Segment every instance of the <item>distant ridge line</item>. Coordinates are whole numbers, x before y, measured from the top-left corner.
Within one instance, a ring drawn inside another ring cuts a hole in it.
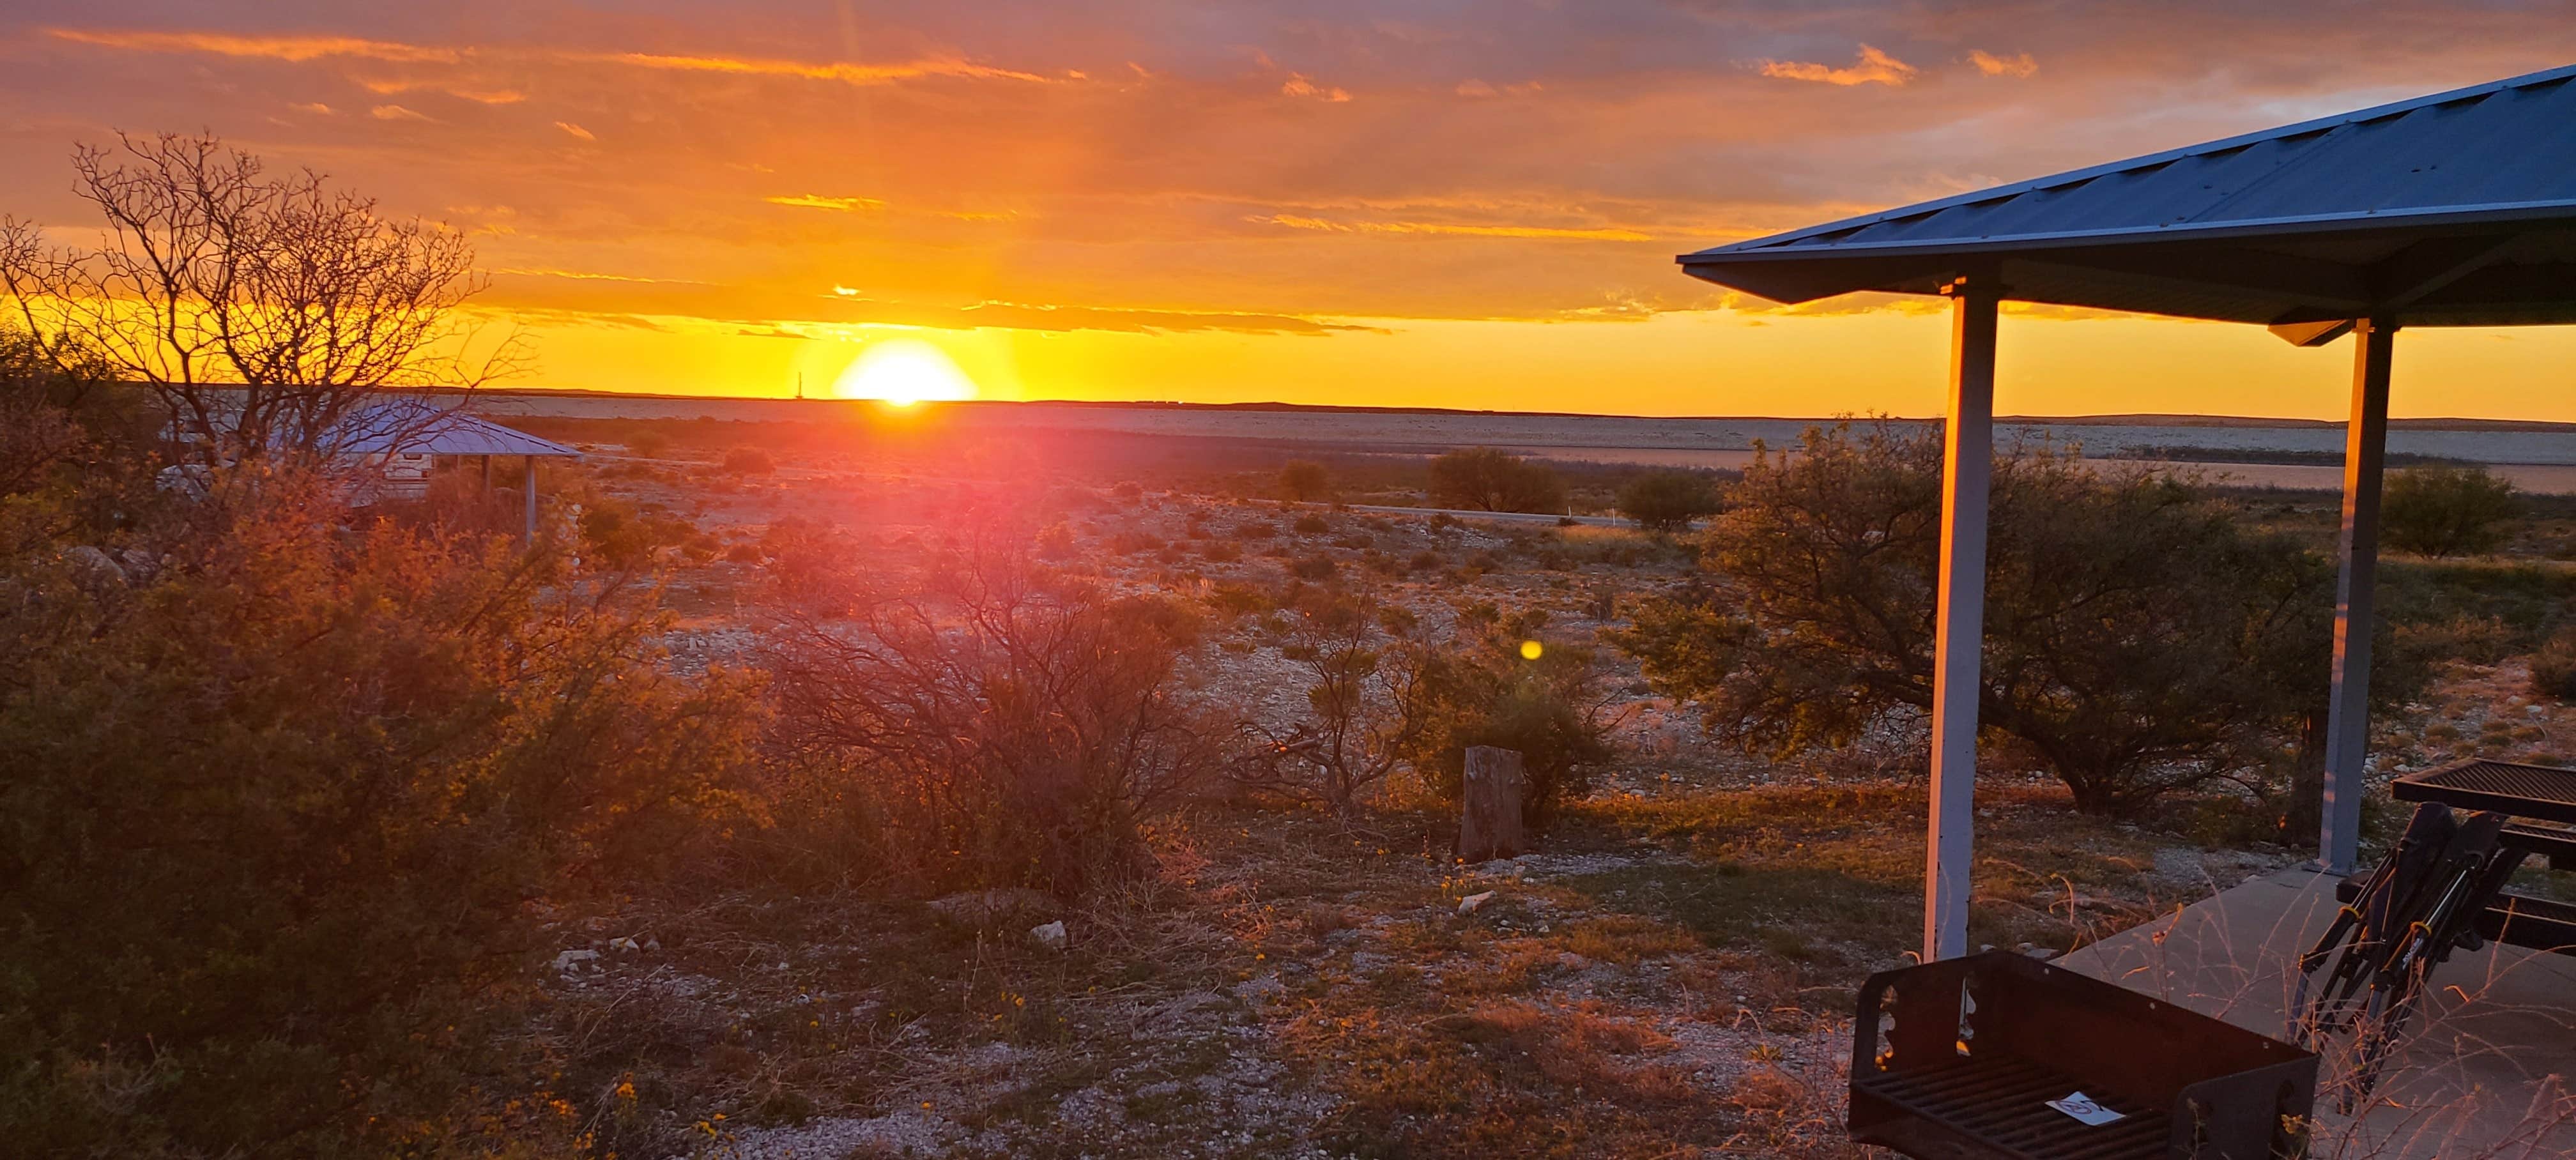
[[[1860,423],[1882,418],[1897,422],[1933,422],[1936,417],[1896,415],[1649,415],[1614,413],[1258,402],[1195,402],[1160,400],[980,399],[936,404],[942,407],[1010,407],[1028,405],[1109,409],[1305,413],[1390,414],[1707,422],[1834,423],[1847,418]],[[2094,415],[1998,415],[1995,422],[2024,426],[2122,426],[2287,428],[2341,428],[2340,420],[2183,414],[2123,413]],[[483,388],[476,395],[764,403],[787,405],[864,405],[871,400],[621,391],[581,388]],[[2430,430],[2576,432],[2576,422],[2450,417],[2391,418],[2391,428]]]

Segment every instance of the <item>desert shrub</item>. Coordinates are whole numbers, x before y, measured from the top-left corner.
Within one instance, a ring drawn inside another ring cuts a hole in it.
[[[2381,525],[2383,541],[2395,550],[2436,557],[2493,553],[2508,538],[2510,522],[2522,508],[2511,483],[2491,475],[2483,466],[2430,465],[2401,470],[2388,477],[2382,502]]]
[[[1224,541],[1209,541],[1202,546],[1201,553],[1206,560],[1217,563],[1233,562],[1241,557],[1241,548],[1232,542]]]
[[[1299,515],[1292,523],[1292,529],[1299,534],[1323,534],[1330,531],[1330,523],[1321,516],[1310,513]]]
[[[737,543],[726,549],[722,555],[723,560],[730,563],[755,564],[759,563],[764,559],[760,549],[756,544],[744,543]]]
[[[2522,634],[2498,616],[2478,616],[2460,613],[2445,620],[2395,624],[2393,636],[2400,652],[2433,660],[2453,660],[2479,665],[2495,665],[2523,649]]]
[[[1140,483],[1131,480],[1118,482],[1111,489],[1112,497],[1122,501],[1133,501],[1141,499],[1144,493]]]
[[[348,525],[322,484],[264,470],[254,486],[217,475],[207,502],[128,509],[120,527],[57,523],[65,538],[0,557],[0,710],[0,971],[0,1128],[15,1150],[47,1155],[388,1155],[437,1137],[470,1151],[543,1126],[481,1117],[483,1096],[533,1096],[545,1082],[492,1045],[553,943],[543,911],[580,902],[594,885],[645,879],[691,852],[756,735],[752,684],[723,674],[682,682],[657,664],[667,617],[624,587],[592,585],[555,544],[524,555],[504,539],[439,536],[380,520]]]
[[[806,842],[813,850],[862,840],[881,852],[879,863],[921,890],[1028,886],[1071,898],[1134,870],[1144,856],[1144,825],[1178,803],[1221,753],[1199,710],[1178,695],[1175,661],[1195,637],[1197,620],[1175,603],[1154,598],[1119,598],[1052,572],[1005,545],[979,541],[930,559],[917,575],[859,594],[847,620],[826,620],[790,611],[766,657],[778,691],[781,743],[824,776],[811,781],[831,796],[796,812],[819,825]]]
[[[1282,731],[1247,723],[1240,727],[1242,746],[1226,766],[1234,778],[1256,788],[1321,802],[1345,816],[1416,752],[1428,702],[1422,697],[1425,650],[1403,634],[1410,622],[1381,618],[1379,606],[1364,597],[1306,597],[1295,620],[1284,625],[1282,655],[1301,669],[1307,681],[1307,713]]]
[[[1520,752],[1527,783],[1523,806],[1524,822],[1543,829],[1564,803],[1590,793],[1591,775],[1617,755],[1609,740],[1610,721],[1601,714],[1596,662],[1589,649],[1565,644],[1548,644],[1537,658],[1525,658],[1516,639],[1505,635],[1481,638],[1428,656],[1420,679],[1424,721],[1406,755],[1445,800],[1456,800],[1462,791],[1466,748],[1489,745]]]
[[[2530,663],[2531,685],[2535,693],[2566,701],[2576,700],[2576,626],[2572,626],[2552,636],[2533,656]]]
[[[695,531],[692,525],[662,513],[644,514],[628,503],[603,496],[586,496],[578,522],[583,560],[618,570],[634,570],[648,565],[659,548],[684,544]]]
[[[1441,455],[1431,460],[1429,494],[1432,506],[1487,511],[1536,512],[1561,511],[1566,497],[1564,482],[1553,469],[1490,447],[1473,447]]]
[[[1296,560],[1290,564],[1288,571],[1292,577],[1300,580],[1320,582],[1332,579],[1338,572],[1338,565],[1331,558],[1323,556],[1313,556]]]
[[[1685,530],[1691,522],[1719,511],[1719,499],[1714,480],[1705,473],[1674,470],[1652,470],[1636,476],[1618,491],[1617,508],[1649,533],[1666,534]]]
[[[1305,460],[1293,460],[1284,465],[1280,471],[1278,483],[1281,496],[1289,501],[1310,502],[1329,500],[1333,494],[1329,474],[1321,463]]]
[[[1229,617],[1238,617],[1268,611],[1277,605],[1263,590],[1238,584],[1218,583],[1212,587],[1206,598],[1212,608]]]
[[[775,472],[775,464],[766,452],[756,448],[736,448],[727,452],[722,462],[724,472],[735,475],[765,475]]]
[[[637,431],[627,437],[625,446],[633,455],[649,458],[658,458],[670,448],[670,437],[659,431],[647,429]]]
[[[1166,544],[1163,540],[1149,533],[1133,529],[1123,529],[1110,536],[1105,547],[1110,553],[1122,555],[1133,555],[1162,549]]]
[[[857,569],[857,545],[837,527],[792,515],[770,524],[761,535],[761,548],[766,557],[773,598],[818,613],[828,614],[845,607],[850,597],[849,585]]]
[[[2252,528],[2184,482],[2144,473],[2099,473],[2068,452],[2041,446],[1999,451],[1994,466],[1980,721],[2065,782],[2085,811],[2133,815],[2163,794],[2223,778],[2265,774],[2291,740],[2309,762],[2322,727],[2334,570],[2319,554]],[[1750,749],[1782,755],[1848,743],[1891,712],[1929,707],[1941,488],[1938,432],[1843,426],[1810,431],[1797,457],[1759,456],[1703,542],[1705,584],[1698,596],[1647,603],[1618,642],[1639,657],[1657,689],[1698,702],[1712,731]],[[2411,691],[2405,665],[2374,673],[2373,697],[2394,701]],[[2296,800],[2313,796],[2312,765],[2301,766]]]
[[[1255,520],[1248,520],[1235,525],[1231,534],[1236,538],[1257,540],[1268,539],[1277,534],[1275,526],[1267,522]]]
[[[1073,555],[1076,545],[1072,530],[1061,521],[1049,525],[1040,531],[1035,540],[1035,551],[1040,558],[1050,560],[1063,560]]]

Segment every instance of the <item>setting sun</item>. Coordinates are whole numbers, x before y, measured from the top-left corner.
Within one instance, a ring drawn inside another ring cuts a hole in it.
[[[977,398],[977,385],[943,352],[931,344],[917,339],[895,339],[871,346],[850,363],[834,383],[833,392],[839,398],[880,400],[892,406],[907,407],[926,401],[956,401]]]

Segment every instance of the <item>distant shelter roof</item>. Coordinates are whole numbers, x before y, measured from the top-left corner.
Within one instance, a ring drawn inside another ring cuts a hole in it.
[[[399,453],[404,454],[580,457],[578,450],[449,408],[430,409],[412,401],[381,403],[357,411],[339,425],[343,433],[331,445],[344,454]]]
[[[2296,342],[2329,333],[2315,325],[2370,315],[2403,325],[2470,326],[2576,322],[2576,65],[1852,218],[1683,255],[1677,261],[1693,276],[1777,301],[1800,302],[1856,291],[1931,293],[1972,272],[1997,278],[2011,300],[2273,325]]]

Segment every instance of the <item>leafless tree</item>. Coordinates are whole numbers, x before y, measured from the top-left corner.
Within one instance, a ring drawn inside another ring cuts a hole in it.
[[[271,177],[259,159],[207,135],[120,136],[115,146],[79,145],[72,156],[77,192],[105,217],[106,227],[96,247],[51,246],[32,222],[0,217],[0,284],[33,332],[64,349],[90,352],[121,378],[155,388],[180,433],[195,440],[208,461],[326,451],[353,437],[387,441],[440,410],[404,388],[480,386],[519,368],[524,351],[512,335],[477,353],[457,308],[487,286],[464,236],[439,224],[384,216],[373,199],[331,186],[315,171]]]
[[[1177,689],[1176,662],[1190,638],[1190,623],[1170,605],[1150,598],[1118,598],[1038,566],[1019,548],[988,537],[926,566],[920,578],[818,606],[808,600],[786,610],[764,660],[774,679],[784,740],[831,763],[868,802],[912,870],[958,886],[1035,886],[1070,896],[1141,855],[1145,820],[1177,804],[1220,757],[1219,734]],[[846,606],[846,617],[809,610]]]
[[[1362,598],[1338,599],[1303,613],[1283,653],[1309,676],[1307,717],[1281,730],[1247,726],[1252,744],[1231,766],[1237,778],[1258,788],[1318,800],[1344,816],[1411,756],[1430,723],[1427,652],[1397,623],[1383,624],[1376,605]]]

